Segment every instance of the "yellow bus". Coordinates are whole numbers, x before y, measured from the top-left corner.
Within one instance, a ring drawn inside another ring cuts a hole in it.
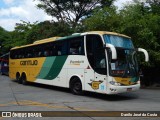
[[[62,37],[55,37],[37,41],[32,44],[21,46],[15,47],[10,50],[9,71],[9,75],[11,79],[23,84],[27,84],[27,82],[32,82],[50,85],[63,87],[70,88],[73,94],[80,94],[84,91],[88,91],[106,94],[115,94],[125,92],[138,90],[140,87],[140,83],[139,70],[136,55],[139,51],[144,53],[145,57],[145,61],[149,60],[148,52],[141,48],[135,49],[132,42],[131,38],[125,35],[117,33],[112,32],[100,31],[90,31],[92,32],[77,33],[70,36]]]

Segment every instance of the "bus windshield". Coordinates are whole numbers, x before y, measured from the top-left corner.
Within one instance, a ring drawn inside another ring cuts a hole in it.
[[[111,59],[111,52],[109,52],[109,59],[110,73],[112,76],[123,77],[134,77],[138,76],[138,65],[136,55],[136,53],[134,49],[128,49],[120,48],[116,48],[117,54],[117,59],[115,60]]]
[[[109,49],[108,53],[109,59],[108,63],[109,61],[110,74],[111,76],[124,77],[134,77],[138,76],[138,65],[136,56],[136,52],[132,43],[131,39],[119,36],[111,35],[104,35],[104,39],[107,45],[107,43],[114,45],[116,49],[117,53],[117,59],[111,59],[111,52]]]
[[[104,38],[105,42],[113,45],[116,47],[120,47],[129,49],[133,49],[134,47],[130,38],[123,37],[114,35],[104,35]]]

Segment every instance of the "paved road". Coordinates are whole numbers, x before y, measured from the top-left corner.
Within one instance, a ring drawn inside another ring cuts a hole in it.
[[[12,81],[6,76],[0,76],[0,111],[160,111],[160,89],[142,89],[138,91],[130,93],[125,93],[117,95],[105,95],[86,92],[84,96],[79,96],[71,94],[69,90],[67,89],[37,84],[32,84],[25,86]],[[78,120],[76,119],[81,120],[82,118],[82,117],[57,117],[51,118],[45,117],[47,118],[41,118],[41,119],[45,119],[49,120],[51,119]],[[118,118],[112,117],[83,117],[83,118],[83,120],[95,120],[116,119]],[[129,119],[138,120],[142,119],[146,119],[150,120],[151,119],[158,120],[158,118],[154,117],[155,118],[147,117],[143,118],[137,117],[135,118],[129,117]],[[123,119],[128,120],[127,116],[124,118],[120,117],[120,119]],[[10,120],[15,119],[23,119],[21,118],[9,118]],[[7,118],[0,118],[0,120],[3,119],[2,120]],[[35,119],[39,120],[40,118],[34,118]],[[30,118],[26,118],[24,119],[28,119]]]

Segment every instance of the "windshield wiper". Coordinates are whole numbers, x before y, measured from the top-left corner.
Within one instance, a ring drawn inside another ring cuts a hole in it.
[[[125,67],[124,72],[122,76],[123,79],[125,77],[127,72],[129,71],[127,70],[129,66],[129,63],[127,59],[127,63]]]

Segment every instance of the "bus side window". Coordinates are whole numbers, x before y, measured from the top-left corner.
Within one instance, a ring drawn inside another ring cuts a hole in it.
[[[49,50],[46,49],[44,52],[44,56],[46,57],[49,56]]]
[[[62,55],[61,51],[59,49],[57,53],[59,54],[57,55]]]
[[[61,43],[57,43],[56,46],[57,49],[56,50],[57,53],[55,53],[59,56],[63,54],[61,54],[62,52],[62,44]]]
[[[17,51],[14,50],[10,51],[10,58],[12,59],[16,59],[17,58],[17,54],[15,54],[16,52]]]
[[[17,54],[15,54],[15,51],[11,57],[13,59],[17,59]]]
[[[67,55],[67,42],[65,41],[62,42],[61,54],[63,55]]]
[[[76,37],[78,38],[74,38],[70,40],[69,40],[68,44],[69,42],[68,47],[69,47],[68,52],[69,55],[84,55],[84,39],[83,38],[85,37]]]
[[[56,44],[55,42],[52,46],[52,56],[57,56],[58,55],[57,50]]]
[[[21,59],[23,55],[23,52],[20,48],[19,52],[17,52],[18,57],[17,58],[17,59]]]
[[[38,45],[36,49],[37,53],[36,57],[43,57],[43,48],[41,45],[39,47]]]
[[[65,41],[61,42],[57,42],[56,45],[56,51],[58,56],[63,55],[67,55],[67,42]]]
[[[33,56],[33,48],[29,47],[23,50],[25,51],[22,52],[23,56],[25,53],[26,55],[25,54],[26,58],[32,58]]]
[[[44,46],[44,56],[46,57],[50,56],[54,56],[53,53],[54,53],[53,50],[55,47],[56,46],[55,43],[51,42],[53,43],[46,43]],[[54,49],[54,51],[55,51],[55,50]]]

